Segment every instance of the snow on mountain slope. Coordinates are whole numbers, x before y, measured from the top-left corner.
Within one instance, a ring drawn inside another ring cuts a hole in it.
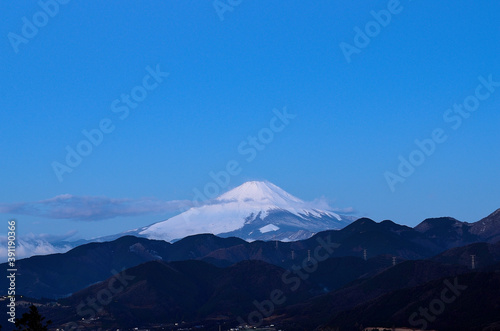
[[[227,203],[235,202],[241,205],[242,204],[253,205],[258,207],[262,210],[281,209],[286,210],[298,216],[310,214],[318,216],[322,213],[328,213],[329,215],[341,220],[340,216],[332,212],[321,212],[311,208],[303,201],[292,195],[275,185],[269,182],[250,181],[218,197],[216,200],[220,202]]]
[[[349,217],[343,217],[331,211],[317,209],[312,207],[310,203],[305,202],[269,182],[252,181],[244,184],[220,196],[212,203],[198,207],[194,207],[181,214],[139,230],[138,235],[153,239],[160,239],[169,241],[200,233],[211,233],[224,236],[234,235],[247,240],[264,239],[296,240],[309,237],[318,231],[341,228],[355,220]]]

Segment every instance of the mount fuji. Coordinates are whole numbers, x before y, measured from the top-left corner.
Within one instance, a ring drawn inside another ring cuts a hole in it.
[[[125,233],[153,239],[171,241],[191,235],[203,233],[211,233],[223,237],[238,237],[248,241],[259,240],[269,240],[292,241],[306,239],[321,231],[332,229],[341,229],[356,219],[355,217],[340,215],[327,208],[316,208],[313,203],[306,202],[292,195],[275,185],[269,182],[251,181],[233,189],[205,205],[194,207],[176,216],[149,226],[129,231]]]

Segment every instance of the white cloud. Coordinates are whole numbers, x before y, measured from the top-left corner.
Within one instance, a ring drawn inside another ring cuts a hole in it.
[[[15,256],[16,260],[29,257],[36,255],[43,255],[66,252],[74,247],[68,244],[58,245],[54,245],[49,242],[61,241],[69,238],[76,234],[76,231],[71,231],[62,235],[37,234],[37,235],[31,233],[17,238],[16,243]],[[7,236],[0,236],[0,261],[3,262],[7,261],[8,246],[7,243]]]
[[[53,219],[66,219],[91,221],[109,219],[120,216],[135,216],[149,214],[159,214],[169,212],[183,211],[192,206],[192,201],[186,200],[163,201],[155,198],[125,199],[116,199],[104,197],[75,196],[68,194],[64,194],[49,199],[32,202],[8,203],[4,203],[0,204],[0,213],[36,216]]]

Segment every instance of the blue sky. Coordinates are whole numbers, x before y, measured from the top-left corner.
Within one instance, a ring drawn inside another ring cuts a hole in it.
[[[0,98],[1,175],[0,208],[3,219],[17,218],[20,235],[31,233],[77,238],[111,234],[164,219],[194,198],[193,189],[203,190],[213,180],[208,173],[224,171],[230,161],[237,161],[241,169],[220,192],[250,180],[268,180],[306,201],[325,196],[335,208],[353,207],[357,216],[368,216],[379,222],[386,219],[413,226],[428,217],[450,216],[473,223],[500,207],[499,154],[500,87],[486,81],[500,82],[500,28],[497,23],[500,4],[496,1],[449,3],[433,1],[246,1],[128,1],[82,2],[65,0],[49,16],[36,1],[0,1]],[[65,165],[66,147],[78,149],[88,154],[59,180],[52,163]],[[296,116],[269,138],[270,121],[284,110]],[[441,140],[420,153],[414,140],[429,141],[435,129],[441,129]],[[92,146],[81,130],[99,129],[102,122],[109,132],[94,136],[98,144]],[[400,156],[408,160],[411,154],[417,167],[399,173]],[[250,145],[248,138],[260,134],[268,140],[258,149]],[[475,111],[452,112],[466,100]],[[133,93],[139,101],[126,105],[121,96]],[[359,48],[346,56],[345,44]],[[243,150],[256,149],[251,162]],[[388,171],[396,176],[391,185],[386,179]],[[90,207],[98,212],[89,216],[84,213]],[[371,36],[356,36],[359,30],[366,32]],[[37,31],[29,30],[35,19]],[[377,15],[383,24],[374,22]]]

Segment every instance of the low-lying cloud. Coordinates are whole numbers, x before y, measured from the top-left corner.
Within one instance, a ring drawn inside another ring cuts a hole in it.
[[[75,230],[60,235],[44,234],[36,234],[30,233],[17,238],[16,241],[16,259],[27,258],[36,255],[45,255],[57,253],[64,253],[74,247],[66,242],[62,242],[72,237],[78,232]],[[7,236],[0,236],[0,262],[3,262],[7,261],[8,246],[7,243]]]
[[[92,221],[108,219],[123,216],[137,216],[149,214],[160,214],[170,212],[180,212],[189,208],[194,204],[189,200],[180,200],[164,201],[153,198],[127,199],[116,199],[105,197],[77,196],[65,194],[48,199],[32,202],[10,203],[4,203],[0,204],[0,213],[9,214],[35,216],[52,219],[65,219],[85,221]]]
[[[328,198],[322,197],[309,202],[304,202],[305,206],[310,209],[313,209],[331,211],[336,213],[347,214],[352,214],[356,213],[355,209],[352,207],[342,208],[334,207],[330,206],[333,204],[327,199]]]
[[[34,216],[51,219],[63,219],[81,221],[96,221],[110,219],[117,217],[138,216],[150,214],[178,213],[183,212],[192,207],[198,207],[202,205],[209,205],[229,202],[221,200],[209,200],[202,203],[204,204],[195,203],[190,200],[177,200],[165,201],[154,198],[126,199],[119,199],[104,197],[80,196],[76,196],[68,194],[63,194],[49,199],[32,202],[8,203],[0,203],[0,213],[6,214]],[[325,198],[321,198],[310,202],[303,202],[305,208],[326,210],[348,214],[354,213],[353,208],[332,208]]]

